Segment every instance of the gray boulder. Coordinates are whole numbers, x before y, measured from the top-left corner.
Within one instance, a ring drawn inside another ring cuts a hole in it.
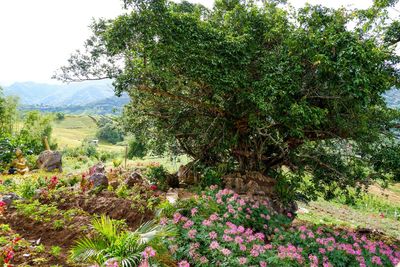
[[[92,174],[88,180],[93,186],[94,188],[98,187],[102,187],[107,188],[109,183],[108,184],[108,179],[106,175],[103,173],[94,173],[93,176]]]
[[[130,188],[134,186],[136,184],[144,182],[142,177],[139,173],[135,172],[133,172],[129,177],[124,180],[126,181],[124,181],[128,188]]]
[[[9,208],[14,200],[18,200],[23,199],[17,195],[13,193],[9,193],[7,194],[6,194],[0,197],[0,201],[3,201],[5,204],[6,202],[7,208]]]
[[[62,172],[62,154],[58,151],[53,151],[47,150],[42,152],[39,156],[37,160],[37,166],[41,169],[43,169],[47,171],[52,171],[56,169],[60,172]]]

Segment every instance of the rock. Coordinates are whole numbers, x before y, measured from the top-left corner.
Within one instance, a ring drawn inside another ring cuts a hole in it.
[[[90,172],[93,173],[103,173],[104,175],[105,171],[105,165],[101,162],[100,162],[96,164],[90,168]]]
[[[118,188],[120,184],[118,181],[114,181],[110,182],[110,184],[111,186],[114,190]]]
[[[93,176],[92,174],[88,180],[90,184],[91,183],[95,189],[97,187],[102,187],[107,188],[108,186],[108,180],[105,174],[103,173],[94,173]]]
[[[41,169],[43,169],[47,171],[52,171],[58,168],[59,172],[62,172],[62,154],[58,151],[53,151],[47,150],[42,152],[39,156],[37,160],[37,166]]]
[[[300,207],[297,212],[299,214],[308,214],[310,211],[307,209],[303,207]]]
[[[181,165],[177,173],[178,180],[180,184],[184,184],[188,185],[197,184],[199,180],[199,175],[192,170],[192,164],[188,163],[190,164],[185,165]]]
[[[168,175],[167,176],[166,182],[167,184],[170,188],[179,188],[179,181],[178,176],[173,174],[170,174]]]
[[[175,204],[179,198],[179,195],[177,191],[175,190],[171,190],[171,189],[167,192],[166,197],[166,198],[171,204]]]
[[[14,200],[18,200],[23,199],[14,193],[9,193],[7,194],[6,194],[0,197],[0,201],[4,201],[2,202],[6,203],[8,209],[12,204],[12,203]]]
[[[128,188],[130,188],[134,186],[135,184],[142,183],[143,181],[143,179],[141,175],[137,172],[134,172],[126,178],[125,181],[124,181]]]
[[[259,172],[253,171],[242,173],[233,173],[223,176],[222,179],[225,185],[225,187],[233,190],[239,194],[245,194],[249,197],[262,199],[267,200],[270,205],[272,209],[279,213],[284,214],[290,213],[294,214],[297,210],[297,205],[294,201],[290,203],[284,204],[281,202],[275,191],[275,187],[276,181],[274,178],[266,176]]]

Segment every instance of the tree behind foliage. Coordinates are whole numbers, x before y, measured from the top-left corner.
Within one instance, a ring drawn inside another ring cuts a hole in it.
[[[163,0],[126,0],[125,5],[130,12],[108,21],[99,20],[92,25],[93,35],[86,43],[86,51],[73,54],[67,66],[62,68],[57,78],[68,81],[75,80],[113,78],[117,94],[127,91],[132,99],[125,111],[125,124],[137,137],[154,139],[159,146],[172,146],[207,166],[223,163],[234,163],[239,171],[257,170],[295,186],[294,191],[300,188],[310,196],[322,194],[327,198],[378,179],[398,175],[398,169],[387,161],[388,152],[398,147],[393,130],[399,118],[399,113],[387,107],[382,97],[384,92],[399,84],[399,56],[395,53],[400,34],[398,21],[388,19],[387,10],[398,2],[376,0],[371,8],[363,10],[334,9],[309,5],[297,10],[277,1],[254,2],[217,0],[212,11],[200,5],[186,2],[176,3]],[[390,147],[380,145],[384,139]]]
[[[12,134],[18,119],[17,109],[18,103],[18,98],[9,96],[8,97],[4,97],[2,88],[0,86],[0,127],[1,131],[0,136],[3,135],[8,135]]]
[[[98,122],[98,130],[95,136],[99,139],[104,140],[111,143],[111,144],[115,144],[124,140],[124,133],[123,131],[117,122],[112,119],[106,117],[102,117]]]

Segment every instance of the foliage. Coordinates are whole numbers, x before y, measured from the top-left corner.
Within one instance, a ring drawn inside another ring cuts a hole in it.
[[[146,156],[148,150],[146,144],[142,141],[135,138],[133,138],[129,141],[128,156],[131,159],[136,157],[138,158],[142,158]]]
[[[374,241],[347,230],[333,229],[315,226],[310,227],[303,225],[289,227],[288,218],[274,214],[266,204],[253,199],[242,198],[227,189],[218,191],[211,190],[200,196],[185,209],[168,218],[161,218],[160,223],[164,225],[174,225],[178,227],[178,234],[175,238],[166,240],[171,252],[177,260],[179,266],[242,266],[373,266],[377,265],[394,266],[400,261],[400,248],[395,245],[388,245],[381,241]]]
[[[167,147],[176,153],[184,153],[208,166],[234,161],[239,171],[257,170],[281,180],[286,178],[277,171],[284,165],[300,180],[306,175],[310,175],[307,192],[312,198],[321,194],[328,199],[347,191],[349,187],[358,187],[379,178],[386,179],[388,174],[397,177],[399,169],[392,164],[386,164],[389,147],[382,147],[380,165],[374,161],[375,149],[384,140],[394,140],[399,113],[387,107],[381,94],[399,84],[399,57],[396,53],[398,23],[387,16],[387,8],[398,1],[375,1],[370,8],[362,10],[335,9],[308,5],[300,9],[289,8],[283,1],[216,1],[214,8],[210,10],[200,5],[186,2],[178,3],[166,0],[142,1],[124,1],[129,12],[111,20],[98,20],[92,25],[93,35],[86,43],[86,51],[74,54],[58,76],[61,80],[81,80],[97,78],[113,78],[117,94],[128,91],[132,102],[125,110],[125,125],[134,135],[157,144],[160,149]],[[125,58],[123,67],[115,63]],[[386,169],[375,166],[391,167]]]
[[[96,137],[101,140],[104,140],[111,143],[111,144],[115,144],[124,140],[124,133],[118,123],[112,119],[108,119],[104,117],[102,117],[98,122],[98,130],[96,134]]]
[[[158,254],[154,255],[156,260],[163,260],[165,249],[160,242],[163,238],[171,236],[174,234],[172,227],[166,227],[157,225],[152,222],[147,222],[133,232],[124,231],[120,229],[115,221],[103,215],[98,219],[94,219],[92,224],[97,236],[91,238],[85,237],[78,240],[71,251],[71,259],[77,262],[90,263],[96,263],[102,265],[108,262],[115,261],[122,266],[137,266],[142,260],[142,252],[149,246],[153,246]]]
[[[83,141],[80,147],[72,148],[64,148],[62,152],[64,156],[77,158],[81,156],[86,156],[89,158],[98,158],[102,157],[107,159],[111,156],[109,155],[104,153],[100,154],[99,153],[96,146],[93,144],[89,142]]]
[[[147,169],[146,174],[147,177],[149,178],[150,182],[157,185],[159,189],[164,190],[168,189],[167,179],[168,173],[166,169],[161,165],[159,166],[151,166]]]
[[[65,119],[65,113],[61,112],[57,112],[56,114],[55,112],[55,116],[56,120],[61,121]]]
[[[1,87],[0,88],[0,129],[2,129],[1,133],[0,134],[0,138],[7,135],[11,135],[13,132],[15,125],[15,123],[18,119],[17,107],[18,105],[18,99],[14,97],[9,97],[11,96],[6,97],[3,95],[3,91]]]
[[[25,155],[38,154],[44,150],[43,140],[45,136],[48,137],[51,149],[56,149],[57,144],[51,141],[52,128],[51,124],[53,117],[49,115],[44,115],[37,111],[34,111],[24,114],[22,128],[20,131],[10,133],[6,131],[0,133],[0,172],[11,162],[15,155],[15,150],[19,147]],[[35,165],[32,156],[29,162],[31,168]],[[12,121],[11,128],[18,121]]]

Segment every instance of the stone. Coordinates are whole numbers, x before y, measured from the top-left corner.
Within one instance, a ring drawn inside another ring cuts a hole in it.
[[[115,190],[116,189],[118,188],[120,184],[119,181],[114,181],[110,182],[111,187]]]
[[[12,203],[14,200],[18,200],[23,199],[14,193],[9,193],[7,194],[6,194],[0,197],[0,201],[4,201],[2,202],[6,203],[8,209],[12,204]]]
[[[102,187],[107,188],[108,186],[108,180],[107,176],[103,173],[95,173],[91,175],[88,180],[93,186],[94,188],[98,187]]]
[[[42,152],[39,156],[37,160],[37,166],[41,169],[43,169],[50,172],[57,169],[60,172],[62,172],[62,154],[58,151],[53,151],[47,150]]]
[[[199,175],[193,171],[191,165],[190,163],[186,165],[181,165],[177,173],[178,180],[180,184],[184,184],[189,185],[197,184],[199,180]]]
[[[179,198],[179,191],[173,190],[171,189],[167,192],[166,197],[167,201],[171,203],[171,204],[175,204]]]
[[[172,174],[168,174],[166,180],[167,185],[171,188],[179,188],[179,179],[177,175]]]
[[[134,186],[135,184],[142,183],[143,181],[143,179],[141,175],[137,172],[134,172],[126,178],[125,181],[124,181],[128,188],[130,188]]]
[[[90,168],[91,173],[103,173],[104,175],[105,171],[105,165],[101,162],[100,162],[96,164]]]

